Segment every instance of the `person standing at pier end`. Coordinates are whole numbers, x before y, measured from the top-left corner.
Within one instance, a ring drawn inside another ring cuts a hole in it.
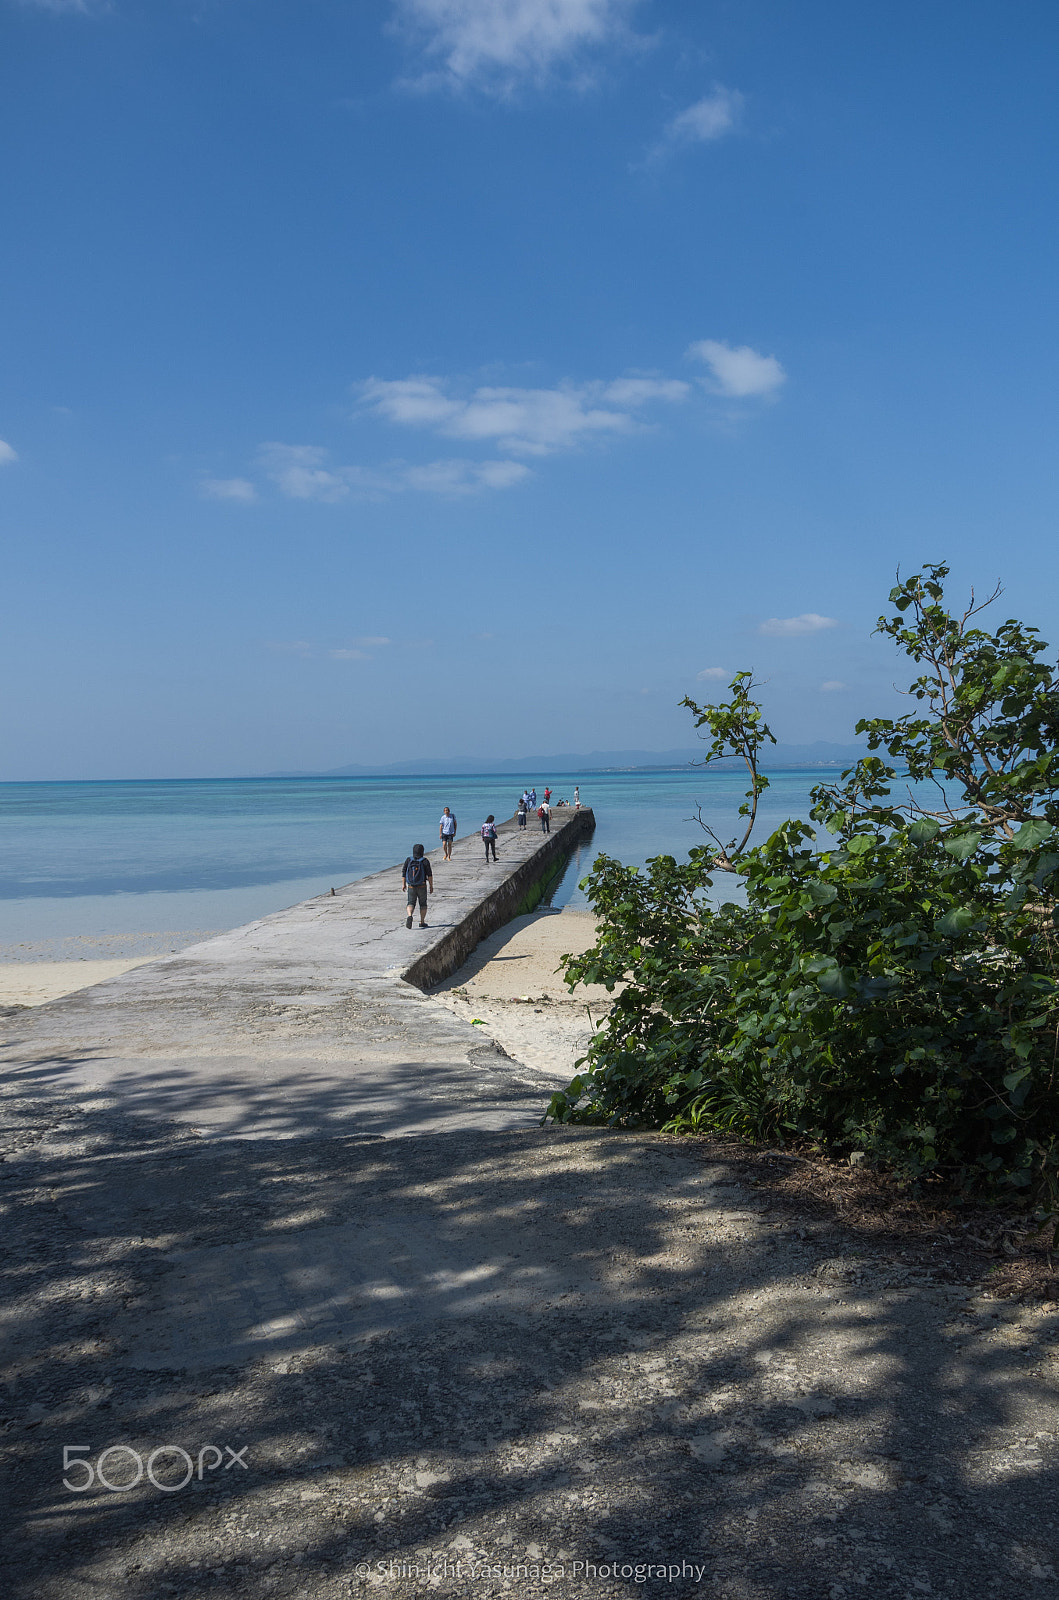
[[[443,847],[443,859],[447,861],[451,859],[453,843],[456,835],[457,827],[457,820],[451,812],[449,807],[445,805],[439,826],[439,834]]]
[[[402,885],[406,891],[407,905],[406,928],[412,928],[415,905],[420,905],[420,927],[426,927],[427,894],[433,892],[432,868],[425,856],[425,847],[422,843],[413,845],[412,853],[404,863]]]

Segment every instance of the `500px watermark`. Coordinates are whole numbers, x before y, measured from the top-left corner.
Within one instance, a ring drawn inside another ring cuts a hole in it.
[[[145,1458],[130,1446],[118,1444],[105,1448],[93,1462],[86,1458],[92,1447],[88,1445],[67,1445],[63,1447],[63,1471],[68,1474],[77,1473],[75,1482],[68,1475],[62,1478],[63,1485],[68,1491],[76,1493],[86,1492],[97,1483],[110,1492],[120,1492],[136,1487],[145,1476],[156,1489],[167,1493],[176,1492],[186,1487],[195,1476],[201,1482],[205,1474],[223,1466],[225,1472],[237,1465],[243,1470],[249,1470],[245,1457],[249,1445],[237,1451],[226,1445],[222,1449],[229,1459],[225,1460],[221,1448],[213,1444],[205,1444],[197,1451],[197,1461],[182,1447],[170,1444],[159,1445]]]
[[[708,1566],[684,1560],[674,1562],[572,1561],[493,1562],[443,1558],[435,1561],[415,1562],[393,1559],[358,1563],[354,1570],[356,1576],[376,1584],[389,1580],[413,1578],[431,1580],[454,1578],[480,1581],[500,1579],[519,1580],[550,1580],[569,1576],[576,1579],[599,1578],[621,1578],[638,1583],[685,1580],[702,1582],[712,1569]]]

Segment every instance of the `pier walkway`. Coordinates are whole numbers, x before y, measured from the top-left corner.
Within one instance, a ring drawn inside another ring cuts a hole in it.
[[[553,812],[552,833],[500,823],[499,864],[487,863],[478,833],[457,840],[450,863],[430,851],[436,892],[430,897],[427,929],[406,929],[399,864],[86,990],[28,1011],[6,1029],[5,1070],[29,1086],[104,1090],[127,1110],[177,1120],[203,1135],[270,1137],[328,1133],[392,1136],[460,1129],[509,1129],[536,1124],[554,1083],[512,1060],[479,1029],[430,1000],[421,989],[453,973],[480,940],[533,903],[595,821],[590,810]]]

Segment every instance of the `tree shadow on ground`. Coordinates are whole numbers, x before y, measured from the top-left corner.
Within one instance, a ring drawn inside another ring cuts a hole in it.
[[[11,1075],[3,1104],[5,1509],[10,1592],[27,1600],[135,1600],[173,1593],[334,1597],[375,1587],[439,1593],[703,1591],[735,1597],[1031,1593],[1055,1572],[1054,1454],[1058,1427],[1052,1317],[976,1302],[968,1284],[915,1282],[852,1230],[819,1232],[770,1215],[732,1165],[648,1136],[564,1130],[412,1137],[202,1141],[167,1123],[133,1119],[86,1094],[48,1098]],[[91,1464],[94,1482],[80,1494],[85,1469],[62,1469],[66,1446]]]

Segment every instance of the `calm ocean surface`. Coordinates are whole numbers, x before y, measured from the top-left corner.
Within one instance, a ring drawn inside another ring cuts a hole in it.
[[[500,819],[511,815],[524,781],[571,799],[576,778],[553,780],[546,773],[512,776],[49,783],[0,784],[0,957],[7,960],[85,954],[150,954],[247,921],[403,860],[414,841],[435,848],[441,807],[447,803],[457,816],[461,836],[477,829],[490,810]],[[599,850],[633,864],[664,851],[681,857],[705,836],[691,818],[697,802],[722,838],[733,837],[746,780],[738,771],[588,774],[580,779],[582,801],[594,808],[598,828],[590,842],[580,847],[551,902],[557,906],[585,904],[578,883]],[[837,772],[802,770],[772,774],[758,827],[761,838],[784,817],[807,814],[811,786]]]

